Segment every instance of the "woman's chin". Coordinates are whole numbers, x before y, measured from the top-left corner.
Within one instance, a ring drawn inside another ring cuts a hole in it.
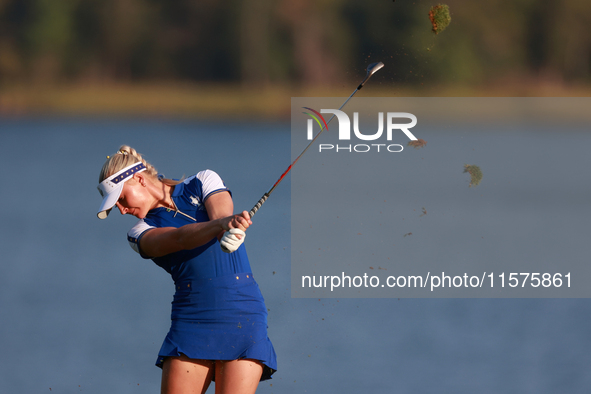
[[[141,219],[145,218],[146,214],[140,211],[134,210],[135,211],[130,211],[126,213],[130,215],[131,215],[139,219]]]

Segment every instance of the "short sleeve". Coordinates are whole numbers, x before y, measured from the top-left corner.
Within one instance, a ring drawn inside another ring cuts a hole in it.
[[[228,188],[227,188],[219,175],[215,172],[211,170],[205,170],[200,172],[196,174],[197,179],[201,182],[202,186],[202,190],[203,202],[212,195],[221,192],[226,191],[230,192]]]
[[[143,257],[144,257],[141,252],[139,246],[139,242],[141,238],[145,233],[146,231],[156,227],[148,225],[142,218],[134,227],[131,228],[127,234],[127,238],[130,245],[132,249],[138,253]]]

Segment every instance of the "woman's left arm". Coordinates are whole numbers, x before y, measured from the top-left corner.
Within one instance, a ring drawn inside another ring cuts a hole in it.
[[[224,191],[212,195],[208,198],[206,200],[204,203],[210,220],[213,220],[226,217],[233,215],[233,201],[231,196],[229,192]],[[251,223],[249,213],[245,211],[242,213],[244,218],[248,220],[249,224],[253,224]],[[223,236],[224,232],[222,231],[218,236],[218,240]]]

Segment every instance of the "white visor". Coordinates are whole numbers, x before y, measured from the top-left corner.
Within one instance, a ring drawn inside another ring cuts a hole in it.
[[[97,215],[99,219],[105,219],[119,198],[124,184],[128,180],[136,173],[139,173],[146,170],[145,164],[138,162],[127,167],[102,181],[97,187],[103,199],[98,212]]]

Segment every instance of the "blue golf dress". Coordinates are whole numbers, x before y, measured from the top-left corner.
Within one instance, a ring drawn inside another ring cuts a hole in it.
[[[254,359],[263,363],[264,369],[261,380],[270,379],[277,368],[275,351],[267,333],[267,311],[263,297],[253,277],[244,244],[232,253],[224,253],[221,249],[217,238],[198,248],[180,251],[156,258],[145,255],[139,247],[142,236],[152,228],[169,227],[180,227],[191,223],[210,221],[203,202],[216,193],[229,192],[218,175],[210,170],[204,170],[174,187],[172,198],[179,212],[164,208],[153,209],[128,232],[129,245],[144,258],[150,258],[172,276],[176,289],[172,304],[171,326],[158,355],[156,365],[162,367],[165,357],[185,355],[192,359],[219,360]]]

